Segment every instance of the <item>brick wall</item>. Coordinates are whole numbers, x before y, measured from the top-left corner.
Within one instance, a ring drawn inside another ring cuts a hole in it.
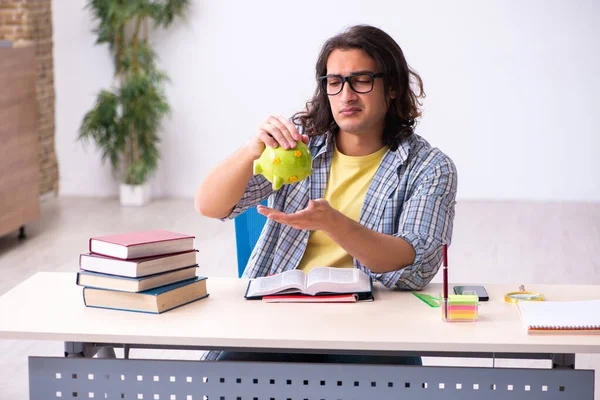
[[[55,97],[54,86],[51,0],[0,0],[0,40],[11,40],[16,47],[31,42],[36,48],[37,74],[37,81],[36,85],[38,109],[38,128],[40,143],[39,159],[40,169],[40,195],[58,191],[58,167],[55,149]]]

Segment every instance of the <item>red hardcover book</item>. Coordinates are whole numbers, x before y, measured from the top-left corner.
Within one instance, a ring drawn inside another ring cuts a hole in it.
[[[194,248],[194,236],[161,230],[154,230],[152,231],[146,231],[93,237],[89,239],[89,251],[93,253],[121,259],[128,259],[183,252],[193,250]]]
[[[337,294],[333,295],[322,295],[318,296],[300,295],[277,295],[263,296],[261,301],[269,303],[352,303],[356,302],[360,299],[357,294]]]

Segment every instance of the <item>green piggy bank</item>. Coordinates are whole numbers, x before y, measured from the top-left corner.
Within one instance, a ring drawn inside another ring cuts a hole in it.
[[[287,150],[279,145],[276,149],[267,145],[260,158],[254,161],[254,174],[261,174],[269,181],[273,184],[273,189],[278,190],[284,185],[299,182],[312,174],[312,157],[308,148],[303,142],[298,141],[295,148],[287,149]]]

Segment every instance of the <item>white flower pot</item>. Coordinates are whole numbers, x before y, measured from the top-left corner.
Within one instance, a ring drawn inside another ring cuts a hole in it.
[[[142,206],[148,203],[150,200],[151,195],[149,183],[145,183],[141,185],[134,185],[120,184],[120,204],[123,206]]]

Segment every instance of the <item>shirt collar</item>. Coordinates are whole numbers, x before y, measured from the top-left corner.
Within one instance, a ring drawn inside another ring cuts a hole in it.
[[[409,137],[403,140],[395,151],[390,151],[387,153],[394,157],[394,163],[398,166],[402,165],[408,158],[414,138],[414,134]],[[334,139],[334,135],[329,131],[324,134],[316,136],[312,138],[315,147],[319,149],[315,157],[319,156],[329,151],[333,152]]]
[[[399,166],[406,162],[409,156],[412,145],[413,139],[414,139],[412,134],[410,137],[402,140],[399,146],[396,150],[392,152],[395,158],[395,163]]]

